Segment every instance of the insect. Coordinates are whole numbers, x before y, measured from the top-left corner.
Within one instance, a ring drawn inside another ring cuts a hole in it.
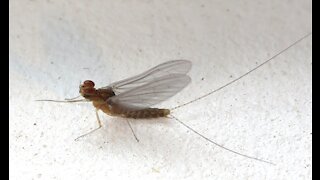
[[[196,134],[213,144],[228,151],[247,158],[274,165],[272,162],[240,153],[225,147],[215,142],[201,134],[171,114],[171,111],[182,107],[204,98],[218,91],[249,74],[267,63],[311,34],[309,33],[278,53],[246,73],[231,81],[223,86],[200,97],[171,109],[165,109],[153,108],[151,107],[173,96],[184,88],[190,83],[191,79],[187,74],[191,68],[192,64],[191,61],[185,60],[175,60],[166,62],[158,65],[142,73],[127,79],[115,82],[105,87],[99,88],[95,88],[95,84],[93,81],[89,80],[84,81],[79,87],[79,93],[84,99],[77,100],[78,97],[64,101],[48,100],[37,100],[40,101],[67,102],[92,102],[94,107],[96,108],[96,115],[99,127],[77,138],[76,140],[89,134],[101,128],[102,124],[98,114],[99,109],[110,116],[119,116],[125,118],[136,140],[139,141],[132,128],[128,119],[139,119],[148,118],[171,117],[184,126]]]
[[[79,87],[79,93],[84,97],[86,101],[91,101],[96,109],[96,114],[99,126],[97,129],[102,127],[100,119],[98,115],[98,109],[109,115],[114,116],[118,116],[126,118],[141,119],[151,118],[166,117],[171,113],[169,109],[150,108],[150,107],[167,99],[183,89],[192,80],[186,73],[191,69],[191,62],[186,60],[176,60],[163,63],[145,72],[130,78],[116,82],[104,87],[96,89],[93,81],[89,80],[84,81]],[[139,141],[133,131],[128,119],[126,119],[137,141]],[[88,134],[84,134],[82,137]]]

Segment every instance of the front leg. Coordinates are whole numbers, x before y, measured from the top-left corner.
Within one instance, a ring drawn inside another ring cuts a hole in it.
[[[83,137],[88,135],[101,128],[102,126],[102,124],[98,114],[98,109],[96,109],[95,113],[96,111],[96,116],[98,123],[99,126],[96,128],[90,131],[89,132],[82,135],[76,138],[75,141],[77,141],[81,138],[83,138]]]

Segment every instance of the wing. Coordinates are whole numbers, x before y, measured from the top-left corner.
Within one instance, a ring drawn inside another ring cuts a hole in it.
[[[157,78],[152,80],[153,81],[141,86],[135,88],[128,91],[112,97],[107,100],[110,105],[118,105],[129,108],[137,110],[146,108],[163,101],[171,97],[184,88],[191,81],[190,77],[184,74],[170,74]]]
[[[152,82],[156,79],[158,79],[163,76],[171,74],[185,74],[190,70],[192,65],[190,61],[186,60],[171,60],[173,61],[168,61],[152,68],[149,70],[133,77],[116,82],[113,83],[103,88],[107,88],[111,87],[115,93],[117,95],[125,92],[131,89],[133,89],[147,84]]]

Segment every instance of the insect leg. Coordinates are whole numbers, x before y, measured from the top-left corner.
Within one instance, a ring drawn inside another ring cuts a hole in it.
[[[63,103],[67,103],[82,102],[87,102],[89,101],[85,99],[81,99],[79,100],[34,100],[37,101],[41,101],[54,102]]]
[[[66,101],[74,100],[82,96],[80,95],[78,96],[77,96],[73,98],[65,98]]]
[[[131,131],[133,134],[137,142],[139,142],[139,140],[135,134],[132,127],[131,126],[131,125],[128,119],[126,119],[127,123],[129,126],[131,130]]]
[[[96,128],[90,131],[89,132],[82,135],[76,138],[75,141],[78,141],[79,139],[84,137],[94,132],[102,127],[102,124],[98,114],[98,109],[96,109],[95,113],[96,111],[96,115],[99,127]]]

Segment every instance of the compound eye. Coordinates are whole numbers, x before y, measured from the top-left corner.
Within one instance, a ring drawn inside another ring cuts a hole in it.
[[[90,80],[86,80],[85,82],[84,80],[83,86],[88,87],[94,87],[95,86],[94,82]]]

